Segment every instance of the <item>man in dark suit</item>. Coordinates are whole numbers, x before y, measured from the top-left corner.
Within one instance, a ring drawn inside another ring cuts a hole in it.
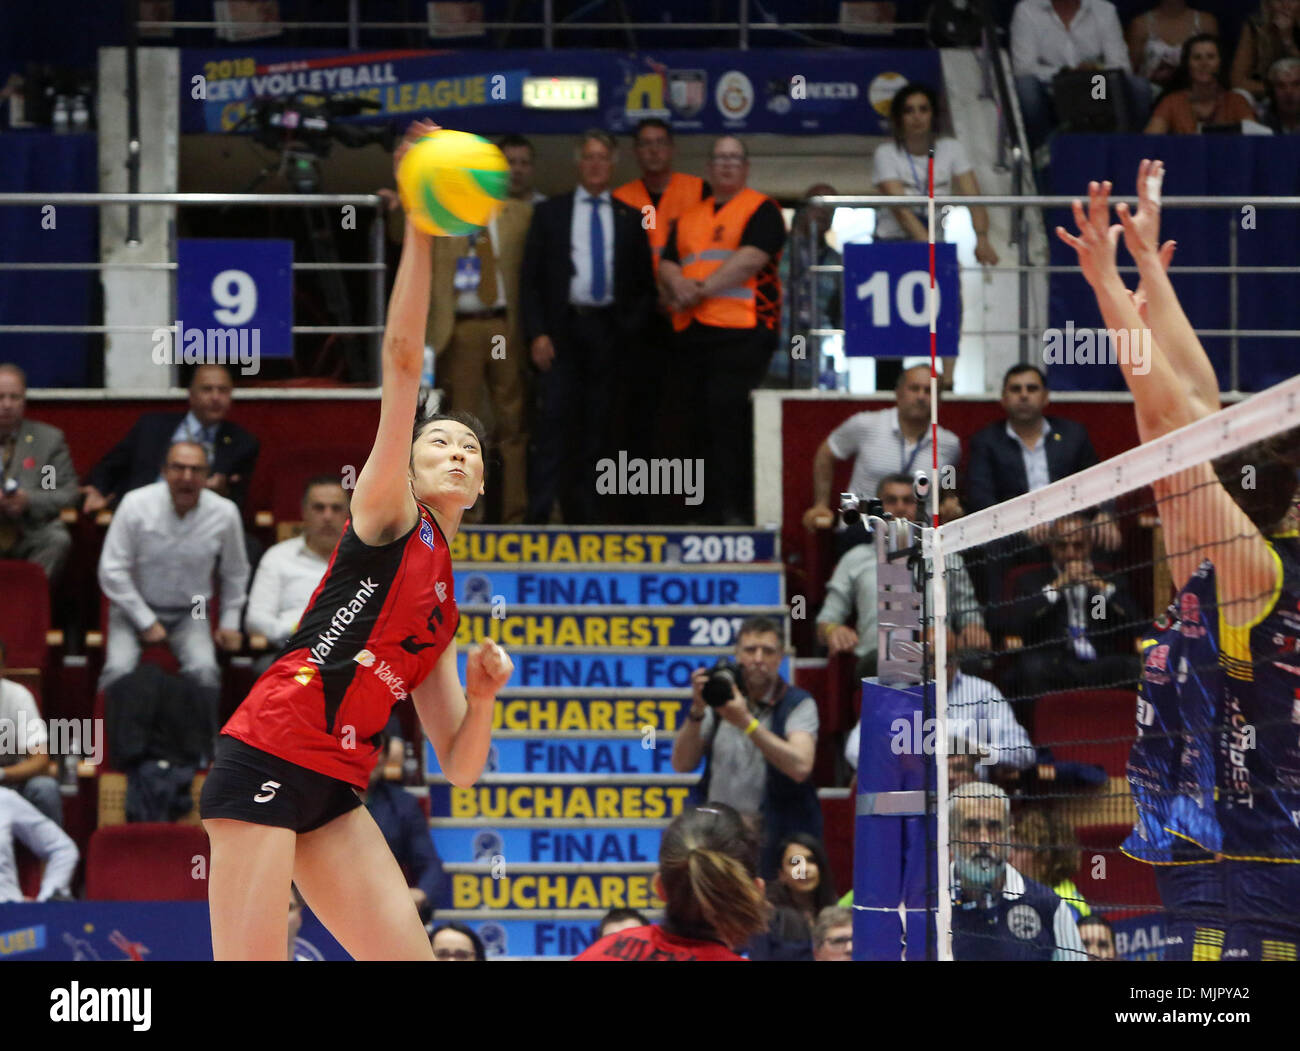
[[[77,498],[77,477],[63,433],[53,426],[25,419],[26,377],[22,369],[13,364],[0,364],[0,495],[0,557],[36,562],[44,569],[52,586],[61,574],[71,546],[70,534],[59,518],[62,508],[74,505]]]
[[[1013,693],[1020,697],[1035,697],[1044,692],[1080,687],[1126,686],[1135,683],[1141,668],[1134,644],[1142,627],[1138,608],[1120,575],[1103,576],[1092,562],[1092,524],[1085,514],[1069,514],[1052,522],[1047,544],[1052,564],[1023,574],[1017,581],[1013,600],[1002,615],[1007,632],[1021,637],[1025,648],[1018,658],[1013,680]]]
[[[566,524],[597,522],[596,460],[614,453],[610,447],[611,411],[620,363],[635,350],[638,336],[654,304],[655,291],[650,248],[640,212],[613,197],[609,189],[614,160],[614,139],[603,131],[591,130],[584,135],[577,153],[579,188],[536,204],[524,249],[520,296],[523,332],[536,373],[536,409],[529,460],[529,523],[548,523],[556,496],[560,498]]]
[[[192,441],[206,448],[212,467],[206,486],[242,506],[259,451],[259,441],[248,432],[225,419],[231,404],[232,381],[229,371],[222,365],[202,365],[194,371],[189,390],[189,412],[151,413],[142,416],[128,434],[94,467],[82,492],[87,496],[82,509],[89,514],[110,505],[132,490],[159,480],[164,456],[174,441]]]
[[[1001,404],[1008,417],[982,428],[970,440],[966,482],[967,506],[972,513],[1037,489],[1096,464],[1099,460],[1084,426],[1071,420],[1043,415],[1050,397],[1045,374],[1036,366],[1022,363],[1011,366],[1004,375]],[[1047,555],[1041,548],[1022,552],[1023,557],[1011,559],[1011,544],[989,549],[984,574],[973,574],[986,588],[989,602],[1000,599],[1000,581],[1015,562],[1042,561]],[[1093,545],[1108,551],[1120,547],[1121,536],[1110,509],[1102,509],[1091,522]],[[1030,539],[1037,546],[1045,537],[1031,534]]]

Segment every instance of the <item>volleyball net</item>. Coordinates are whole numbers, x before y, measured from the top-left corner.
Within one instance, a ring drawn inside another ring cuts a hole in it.
[[[1080,473],[933,530],[903,530],[875,519],[880,568],[881,674],[864,686],[854,920],[886,959],[902,914],[905,958],[1018,960],[1296,958],[1300,927],[1300,554],[1295,530],[1300,454],[1300,376]],[[914,539],[911,566],[896,552]]]

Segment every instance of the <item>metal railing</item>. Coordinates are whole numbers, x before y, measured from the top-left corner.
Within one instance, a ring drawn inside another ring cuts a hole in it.
[[[461,24],[459,37],[430,37],[436,42],[463,37],[479,36],[491,31],[541,31],[545,50],[555,49],[557,33],[626,32],[630,46],[635,49],[636,43],[632,34],[637,31],[683,33],[734,31],[737,35],[737,48],[749,50],[751,32],[800,34],[813,33],[837,33],[844,37],[891,36],[901,31],[923,31],[928,28],[925,22],[909,23],[783,22],[750,20],[748,0],[739,0],[737,19],[732,21],[652,22],[617,21],[581,22],[556,17],[552,0],[543,0],[541,21],[491,20]],[[286,21],[247,23],[260,29],[274,29],[278,31],[312,29],[346,31],[348,49],[359,50],[361,30],[398,32],[429,31],[429,21],[414,22],[404,21],[380,22],[361,20],[357,3],[351,3],[348,21]],[[216,21],[139,20],[135,24],[141,34],[159,31],[216,29],[228,27],[231,23]]]
[[[293,261],[293,271],[360,271],[370,273],[367,325],[292,325],[292,335],[352,335],[368,337],[370,375],[377,384],[384,323],[386,202],[375,194],[163,193],[0,193],[0,207],[41,207],[48,206],[99,207],[114,206],[219,207],[317,208],[350,206],[374,211],[368,236],[369,261],[352,263]],[[0,262],[0,271],[177,271],[175,234],[171,234],[167,262]],[[0,333],[44,334],[102,334],[151,332],[174,325],[176,319],[175,286],[172,282],[171,319],[159,319],[156,324],[108,325],[68,324],[29,325],[0,324]]]
[[[1300,209],[1300,197],[1185,196],[1162,198],[1162,209],[1206,208],[1230,210],[1227,235],[1229,263],[1222,266],[1169,266],[1169,274],[1215,274],[1228,276],[1228,329],[1197,329],[1198,336],[1230,339],[1230,390],[1224,394],[1240,395],[1240,338],[1300,338],[1300,329],[1239,329],[1239,275],[1262,274],[1294,274],[1300,271],[1300,259],[1295,266],[1242,266],[1237,264],[1241,209],[1248,206],[1257,209]],[[946,206],[974,206],[1016,208],[1069,208],[1078,197],[1033,195],[935,196],[936,209]],[[827,195],[808,198],[803,204],[878,208],[893,207],[925,208],[929,199],[921,195]],[[997,329],[962,329],[960,336],[1018,336],[1022,338],[1020,361],[1029,361],[1029,336],[1042,336],[1042,328],[1028,325],[1028,298],[1022,297],[1017,327]],[[1025,281],[1029,273],[1079,273],[1077,265],[1032,265],[1024,257],[1018,265],[988,268],[959,266],[960,272],[1018,272]],[[844,328],[827,326],[802,329],[803,336],[844,335]],[[809,281],[815,283],[817,273],[843,273],[843,265],[831,264],[808,267]],[[1133,209],[1137,202],[1134,196],[1112,196],[1112,204],[1124,201]],[[1136,273],[1137,268],[1131,264],[1116,267],[1122,275]]]

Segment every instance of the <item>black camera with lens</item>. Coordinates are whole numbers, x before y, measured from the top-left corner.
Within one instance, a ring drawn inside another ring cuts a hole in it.
[[[709,672],[709,676],[702,690],[702,695],[707,704],[714,708],[720,707],[731,701],[733,694],[733,686],[748,700],[744,679],[740,666],[733,660],[721,658]]]

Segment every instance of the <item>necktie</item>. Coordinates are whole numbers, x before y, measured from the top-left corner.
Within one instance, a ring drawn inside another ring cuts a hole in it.
[[[589,203],[594,207],[590,227],[590,249],[592,264],[592,298],[598,304],[604,300],[606,292],[605,265],[605,250],[599,198],[589,196]]]
[[[474,248],[480,267],[480,279],[477,292],[481,302],[486,307],[491,308],[496,306],[499,292],[496,264],[488,229],[484,228],[476,237]]]

